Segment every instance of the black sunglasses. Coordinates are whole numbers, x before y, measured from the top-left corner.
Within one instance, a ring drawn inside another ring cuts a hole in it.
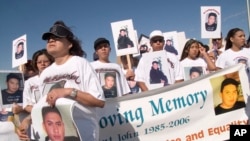
[[[154,43],[157,43],[159,41],[161,43],[165,40],[161,38],[157,39],[154,39],[150,40]]]
[[[216,39],[212,39],[212,41],[222,40],[220,39],[222,38],[214,38]]]

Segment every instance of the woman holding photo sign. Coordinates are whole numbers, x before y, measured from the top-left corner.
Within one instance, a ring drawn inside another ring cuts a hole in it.
[[[54,84],[61,81],[65,81],[63,88],[55,88],[47,93],[43,93],[43,95],[48,95],[46,100],[50,106],[54,106],[58,98],[65,97],[71,98],[81,105],[89,110],[89,113],[82,113],[82,117],[83,116],[89,115],[87,119],[81,121],[81,123],[77,123],[78,126],[82,125],[88,127],[84,132],[80,135],[84,140],[93,141],[99,141],[99,128],[97,122],[96,107],[104,108],[105,100],[103,91],[95,73],[89,62],[84,58],[82,56],[86,55],[81,46],[80,42],[77,38],[72,32],[69,27],[66,26],[63,21],[58,21],[50,28],[49,32],[43,34],[42,39],[47,41],[47,45],[46,48],[49,54],[53,56],[55,60],[53,64],[43,71],[40,77],[40,89],[42,92],[47,85]],[[73,115],[74,118],[74,112]]]

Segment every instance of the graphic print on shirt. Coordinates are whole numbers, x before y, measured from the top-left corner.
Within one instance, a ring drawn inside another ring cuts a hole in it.
[[[100,84],[101,84],[105,97],[106,98],[113,98],[118,96],[122,89],[121,84],[120,75],[117,70],[113,69],[97,69],[95,70],[98,76]]]
[[[192,66],[188,67],[183,67],[184,69],[184,80],[188,80],[192,79],[197,78],[205,74],[204,69],[205,71],[205,68],[201,66]]]
[[[150,82],[148,83],[152,84],[156,84],[163,83],[164,86],[168,85],[168,81],[167,76],[163,73],[162,68],[161,57],[157,57],[159,58],[154,58],[152,62],[152,66],[151,67],[149,77],[150,75]]]
[[[237,65],[239,63],[245,64],[245,67],[248,78],[249,83],[250,81],[250,70],[248,66],[249,66],[248,62],[249,64],[248,59],[249,58],[243,57],[237,57],[235,60]]]
[[[59,80],[61,81],[50,83],[46,83],[43,90],[42,94],[43,96],[46,95],[52,90],[56,88],[64,88],[64,86],[66,82],[66,80]]]

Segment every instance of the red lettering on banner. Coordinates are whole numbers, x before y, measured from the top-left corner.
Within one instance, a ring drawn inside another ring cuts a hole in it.
[[[234,121],[229,124],[228,124],[221,126],[212,128],[208,128],[208,134],[209,136],[214,135],[219,135],[224,132],[226,132],[230,130],[230,125],[244,125],[248,124],[248,120],[236,120],[238,121]]]
[[[203,138],[204,138],[204,131],[202,130],[197,133],[194,133],[190,135],[187,135],[186,137],[186,141],[190,141],[197,140]]]

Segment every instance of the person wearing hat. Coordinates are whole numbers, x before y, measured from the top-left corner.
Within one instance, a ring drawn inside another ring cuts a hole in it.
[[[115,83],[117,86],[117,95],[115,95],[115,97],[118,96],[118,97],[130,93],[130,89],[127,81],[123,72],[122,71],[121,66],[115,63],[111,63],[109,59],[109,56],[111,51],[110,42],[106,38],[100,37],[95,40],[94,45],[95,52],[98,57],[99,58],[95,61],[91,62],[91,66],[93,67],[97,74],[97,76],[100,76],[108,72],[112,72],[115,74],[116,78]],[[109,98],[110,94],[106,93],[105,95],[106,90],[104,92],[105,98]],[[102,84],[102,81],[99,83]],[[101,80],[100,77],[99,80]]]
[[[127,34],[127,30],[125,29],[121,29],[119,35],[117,42],[118,44],[118,49],[124,49],[134,47],[134,45],[133,41],[129,38]]]
[[[44,92],[44,89],[57,83],[61,81],[65,81],[65,85],[61,86],[64,88],[55,88],[48,92],[49,93],[43,93],[43,95],[47,95],[46,100],[50,106],[54,106],[58,98],[66,97],[71,99],[75,101],[81,105],[89,111],[87,112],[77,113],[79,120],[75,121],[77,126],[85,127],[80,134],[81,138],[85,140],[94,141],[99,141],[99,130],[97,118],[96,113],[97,108],[103,108],[105,104],[105,99],[102,88],[95,72],[88,61],[82,57],[86,55],[86,54],[82,49],[80,42],[70,29],[63,21],[56,21],[49,31],[43,34],[42,39],[46,41],[47,45],[46,46],[47,51],[50,55],[54,57],[54,63],[43,71],[40,75],[39,83],[40,83],[39,88],[40,92]],[[76,116],[76,113],[72,112],[73,118]],[[35,103],[34,107],[38,105]]]
[[[183,76],[182,70],[180,64],[180,63],[176,55],[172,53],[168,52],[163,49],[165,43],[163,33],[159,30],[155,30],[150,33],[150,44],[152,48],[153,52],[150,52],[146,54],[150,56],[161,54],[167,59],[167,64],[163,64],[165,65],[160,68],[163,68],[168,71],[164,71],[164,75],[166,75],[167,76],[168,84],[171,84],[170,85],[178,82],[182,82],[184,77]],[[149,66],[151,66],[151,62],[148,61],[148,56],[142,56],[135,72],[135,81],[137,81],[139,86],[141,89],[141,91],[147,91],[151,88],[149,88],[150,84],[149,72],[146,68]]]
[[[240,95],[239,91],[239,87],[240,83],[234,79],[232,78],[225,78],[221,83],[220,91],[219,96],[221,99],[221,103],[220,103],[214,108],[215,112],[215,115],[223,114],[229,112],[239,109],[247,107],[246,106],[246,102],[245,104],[244,100],[239,100]]]
[[[208,18],[206,24],[205,22],[205,27],[206,31],[215,31],[217,28],[217,15],[214,13],[212,12],[208,14]]]

